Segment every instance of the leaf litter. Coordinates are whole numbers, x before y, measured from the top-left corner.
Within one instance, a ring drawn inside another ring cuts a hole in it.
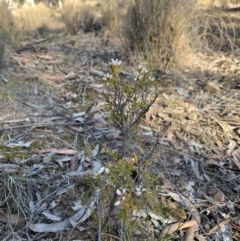
[[[43,43],[48,50],[47,54],[41,53],[33,54],[30,48],[20,51],[22,55],[13,55],[11,64],[16,67],[15,73],[4,69],[4,84],[12,84],[13,97],[1,103],[2,113],[0,126],[1,138],[1,154],[0,173],[2,178],[7,174],[11,174],[1,180],[3,211],[0,216],[0,221],[6,225],[0,228],[2,240],[13,226],[20,228],[19,236],[26,233],[36,240],[40,239],[40,233],[55,233],[54,239],[60,231],[65,236],[70,229],[87,230],[90,225],[89,219],[97,209],[96,195],[91,196],[86,204],[81,203],[81,192],[85,191],[79,183],[85,182],[89,175],[94,179],[103,169],[103,161],[99,160],[98,156],[104,146],[118,150],[121,136],[117,129],[109,124],[103,109],[102,94],[105,90],[100,80],[107,70],[106,65],[113,54],[108,49],[100,55],[94,43],[87,49],[79,49],[76,56],[61,36],[58,41],[47,40]],[[239,53],[235,53],[234,60],[223,53],[219,58],[209,56],[210,67],[220,66],[217,74],[191,73],[185,73],[186,78],[172,77],[172,83],[176,83],[173,88],[167,90],[159,85],[159,97],[149,111],[139,127],[140,144],[136,144],[136,148],[142,148],[147,154],[155,145],[154,161],[152,169],[163,180],[162,191],[158,194],[162,200],[169,201],[184,209],[181,222],[172,217],[163,217],[148,210],[136,210],[132,215],[140,221],[142,217],[149,217],[152,227],[151,232],[160,232],[164,236],[177,230],[188,229],[190,238],[194,236],[201,240],[206,240],[210,237],[218,241],[226,232],[231,233],[229,239],[234,241],[234,230],[240,230],[238,217],[239,207],[239,138],[240,133],[239,108],[239,80],[237,76],[240,72],[238,64],[240,58]],[[90,143],[96,148],[90,153],[84,154],[85,146]],[[9,207],[6,201],[18,203],[17,207]],[[84,37],[91,43],[91,38],[86,34]],[[68,61],[70,54],[76,61]],[[186,211],[191,215],[186,219]],[[101,148],[95,143],[101,143]],[[30,228],[34,233],[28,233]],[[128,79],[128,73],[124,73]],[[84,240],[90,240],[89,236]]]

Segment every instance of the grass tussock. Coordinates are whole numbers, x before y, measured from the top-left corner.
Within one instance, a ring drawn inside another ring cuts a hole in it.
[[[225,39],[233,46],[233,29],[231,25],[231,21],[227,18],[219,11],[199,8],[194,0],[182,0],[178,1],[174,0],[151,0],[147,1],[141,0],[135,0],[134,4],[129,8],[125,18],[124,35],[124,40],[126,47],[139,53],[147,60],[155,63],[163,69],[180,67],[185,60],[189,59],[188,53],[193,56],[200,52],[208,53],[222,48]]]
[[[0,28],[6,30],[11,30],[13,27],[13,17],[10,10],[9,10],[7,5],[5,1],[1,1],[0,4]]]
[[[29,31],[44,27],[45,26],[49,29],[61,29],[63,28],[63,24],[59,21],[60,15],[57,9],[48,7],[48,6],[41,2],[40,2],[33,7],[29,6],[24,6],[16,9],[12,11],[14,18],[16,29]]]
[[[3,2],[0,2],[0,68],[4,63],[4,55],[7,43],[10,43],[11,37],[11,33],[13,29],[13,17],[5,1],[1,1]]]
[[[124,20],[128,10],[131,5],[132,7],[133,1],[133,0],[116,1],[110,0],[102,0],[101,3],[100,10],[101,8],[101,14],[104,20],[105,29],[108,30],[114,34],[119,33],[119,32],[122,33],[122,29],[124,24]]]
[[[61,11],[62,20],[66,28],[70,34],[76,34],[79,30],[81,28],[86,32],[100,29],[102,25],[102,19],[99,12],[99,5],[94,1],[88,1],[90,2],[82,1],[65,1],[63,5],[63,7]]]

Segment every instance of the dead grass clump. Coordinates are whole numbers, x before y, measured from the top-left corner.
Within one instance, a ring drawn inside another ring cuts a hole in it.
[[[8,31],[12,30],[13,26],[13,17],[10,10],[9,11],[8,6],[6,2],[5,1],[1,1],[0,4],[0,28],[3,29],[8,30]]]
[[[104,20],[104,25],[106,28],[107,29],[114,33],[119,33],[119,29],[121,29],[124,23],[125,16],[129,7],[133,4],[133,0],[113,1],[115,0],[102,0],[100,7],[101,10],[101,14]]]
[[[198,8],[194,0],[186,1],[188,0],[151,0],[147,1],[141,0],[135,0],[134,4],[129,9],[125,19],[124,34],[125,46],[140,53],[148,60],[157,64],[160,68],[165,69],[169,68],[173,69],[180,66],[185,60],[178,57],[182,56],[188,59],[185,52],[192,52],[196,53],[201,52],[209,53],[209,52],[221,49],[223,43],[226,38],[232,47],[232,40],[228,31],[233,29],[226,23],[227,19],[223,17],[220,13],[214,10],[205,10]]]
[[[1,240],[5,240],[10,237],[16,237],[17,235],[16,228],[23,228],[25,225],[25,216],[29,210],[28,206],[29,198],[25,189],[26,181],[21,178],[14,177],[10,175],[5,175],[5,177],[1,176],[1,196],[0,200],[1,204],[1,210],[0,221],[2,222],[1,229],[2,231],[0,235]]]
[[[60,16],[59,11],[58,13],[56,9],[52,9],[40,1],[38,4],[33,7],[28,5],[23,7],[18,8],[12,11],[14,18],[14,22],[17,30],[34,30],[40,28],[44,26],[48,28],[49,29],[61,29],[65,26],[57,19],[61,17]]]
[[[209,66],[208,59],[207,57],[217,54],[220,50],[224,52],[233,50],[235,46],[235,29],[234,25],[231,20],[227,14],[221,11],[214,9],[199,8],[195,8],[189,22],[184,26],[182,34],[180,34],[177,40],[177,43],[174,47],[173,59],[172,64],[178,68],[182,68],[185,67],[206,69],[205,65]]]
[[[182,1],[168,0],[152,0],[148,1],[140,0],[135,0],[134,5],[129,10],[126,16],[126,22],[124,32],[126,46],[133,50],[137,50],[138,52],[143,53],[145,58],[161,63],[162,67],[167,67],[174,55],[174,51],[177,46],[179,37],[183,32],[183,30],[187,23],[191,18],[193,11],[194,1],[180,0]]]
[[[65,26],[70,34],[76,34],[81,27],[85,31],[89,31],[98,30],[101,28],[102,24],[102,19],[98,11],[97,5],[95,1],[93,2],[77,1],[73,1],[71,2],[68,1],[64,2],[63,7],[61,12],[62,18],[62,20],[65,25]]]
[[[3,2],[0,2],[0,66],[2,66],[4,62],[4,55],[7,42],[8,43],[10,43],[12,28],[13,30],[13,18],[11,13],[5,1],[1,1]]]

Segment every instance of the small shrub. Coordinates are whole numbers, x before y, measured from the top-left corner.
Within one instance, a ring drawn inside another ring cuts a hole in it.
[[[135,233],[140,232],[140,238],[153,236],[153,234],[149,233],[147,229],[141,231],[139,220],[132,214],[142,209],[149,210],[148,203],[154,203],[157,201],[154,193],[160,190],[160,186],[153,185],[155,184],[156,177],[146,178],[144,184],[138,185],[134,182],[136,181],[131,174],[137,170],[138,162],[136,155],[133,155],[132,159],[128,161],[121,159],[116,162],[111,162],[99,170],[99,174],[96,178],[92,185],[98,194],[99,204],[103,206],[98,208],[98,216],[92,216],[93,222],[97,224],[93,226],[100,228],[99,233],[103,233],[107,234],[120,236],[122,240],[131,240],[131,238]],[[146,166],[141,169],[141,174],[145,175],[147,168]],[[159,206],[156,202],[156,206],[152,207],[155,211],[159,212]],[[150,222],[147,217],[140,222],[144,223]],[[114,230],[121,230],[119,234],[114,233]],[[97,225],[100,221],[101,226]]]
[[[179,211],[176,207],[167,207],[158,196],[161,189],[159,177],[150,174],[150,170],[153,162],[149,160],[140,161],[134,152],[129,160],[123,159],[115,159],[115,155],[109,155],[109,163],[99,169],[98,173],[94,178],[84,182],[86,191],[84,191],[84,196],[87,195],[86,202],[89,203],[89,196],[92,201],[92,199],[97,200],[97,207],[96,212],[91,216],[90,220],[93,233],[98,233],[98,240],[111,240],[106,237],[116,236],[118,240],[118,236],[122,240],[136,240],[133,238],[137,236],[137,240],[157,240],[153,230],[153,225],[151,222],[151,217],[150,212],[165,219],[173,218],[177,220],[181,220],[181,218],[176,217]],[[167,236],[161,239],[166,241],[173,237],[169,234],[169,239]],[[103,152],[107,153],[112,152],[106,148]]]
[[[120,129],[122,137],[122,143],[121,158],[125,155],[127,151],[127,146],[129,146],[134,139],[137,129],[138,124],[140,123],[141,119],[146,113],[155,101],[157,97],[157,95],[154,88],[156,83],[151,75],[151,68],[148,69],[139,65],[137,71],[136,75],[131,82],[127,82],[119,77],[121,61],[119,60],[113,60],[110,64],[111,74],[106,74],[103,79],[108,93],[105,94],[106,108],[109,114],[109,119],[114,123],[116,127]]]

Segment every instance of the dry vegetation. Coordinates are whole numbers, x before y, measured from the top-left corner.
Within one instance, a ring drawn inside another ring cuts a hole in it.
[[[209,54],[216,50],[216,48],[221,49],[223,42],[228,41],[233,47],[234,43],[234,29],[230,19],[221,11],[213,10],[206,8],[197,8],[195,0],[187,1],[164,1],[150,0],[151,3],[141,0],[136,0],[134,5],[128,11],[124,28],[124,38],[126,46],[137,51],[149,61],[158,65],[162,69],[177,69],[187,65],[186,61],[199,61],[196,54],[200,53]]]
[[[240,123],[239,118],[240,30],[238,13],[216,9],[220,2],[185,0],[126,0],[122,1],[106,0],[63,1],[63,8],[51,8],[40,2],[34,7],[25,5],[10,11],[4,1],[0,6],[0,190],[0,239],[5,240],[137,240],[216,240],[227,233],[232,240],[239,240],[239,193]],[[147,68],[138,65],[145,64]]]
[[[4,56],[6,47],[6,43],[12,42],[11,41],[11,37],[12,31],[14,27],[14,24],[11,12],[8,10],[7,5],[4,1],[0,3],[0,67],[3,66],[4,62]]]

